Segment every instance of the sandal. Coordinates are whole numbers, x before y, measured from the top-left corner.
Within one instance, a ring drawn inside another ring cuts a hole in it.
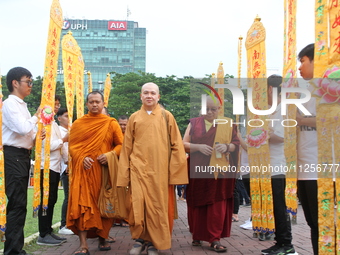
[[[106,238],[106,242],[111,243],[117,242],[115,241],[117,240],[113,237],[109,236],[107,240]]]
[[[202,241],[198,240],[193,240],[192,242],[192,246],[201,246],[202,245]]]
[[[221,245],[219,241],[215,241],[211,243],[210,248],[216,252],[225,252],[227,251],[227,247],[223,246],[224,245]]]
[[[108,242],[104,241],[106,242],[98,244],[98,249],[101,251],[107,251],[111,250],[111,247]]]
[[[73,255],[90,255],[90,253],[88,249],[86,248],[80,248],[80,249],[73,253]]]
[[[239,222],[239,220],[234,217],[232,217],[232,222]]]
[[[129,227],[129,223],[124,220],[123,219],[120,223],[120,226],[123,227]]]

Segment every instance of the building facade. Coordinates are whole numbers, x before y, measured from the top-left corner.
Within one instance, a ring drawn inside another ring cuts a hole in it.
[[[66,19],[64,22],[61,39],[69,31],[71,31],[81,50],[85,64],[84,78],[85,88],[88,80],[87,71],[91,72],[92,78],[93,89],[103,90],[104,86],[105,80],[108,73],[115,72],[122,74],[141,71],[145,72],[146,54],[146,28],[138,28],[138,23],[133,21],[100,20],[72,19]],[[63,69],[61,51],[58,63],[58,81],[63,82]]]

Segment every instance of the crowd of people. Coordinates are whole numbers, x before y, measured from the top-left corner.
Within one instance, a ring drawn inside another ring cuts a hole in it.
[[[155,83],[145,83],[140,90],[141,108],[130,116],[122,116],[117,120],[109,116],[104,104],[104,98],[100,91],[90,92],[85,99],[88,113],[73,122],[70,129],[67,109],[61,107],[59,95],[55,97],[54,110],[59,126],[55,120],[51,123],[49,189],[48,207],[46,211],[40,207],[38,214],[38,245],[60,245],[68,240],[63,235],[74,234],[79,235],[79,247],[74,254],[89,255],[88,238],[98,238],[98,249],[103,252],[111,249],[110,243],[115,239],[109,236],[109,231],[117,220],[129,225],[132,239],[135,241],[128,254],[137,255],[146,249],[148,255],[158,255],[158,250],[170,249],[174,221],[177,217],[176,186],[178,198],[187,202],[188,221],[193,246],[201,246],[203,242],[208,242],[211,249],[217,252],[226,252],[228,248],[220,243],[221,238],[230,237],[232,221],[238,221],[237,215],[239,202],[251,206],[249,183],[251,174],[230,172],[212,174],[207,171],[197,172],[197,165],[201,169],[208,166],[217,165],[227,167],[237,167],[239,163],[247,164],[247,145],[236,125],[212,125],[215,119],[229,118],[218,116],[220,105],[218,101],[208,97],[206,114],[189,120],[183,139],[173,115],[159,104],[160,97],[159,88]],[[4,152],[7,205],[6,239],[4,249],[4,255],[28,254],[23,250],[30,160],[30,155],[36,139],[42,139],[44,148],[46,133],[43,129],[39,138],[35,136],[41,108],[32,117],[24,100],[32,91],[32,74],[26,68],[16,67],[7,72],[6,81],[10,94],[3,104],[3,148]],[[279,173],[271,176],[275,225],[275,245],[263,250],[262,254],[279,255],[296,254],[292,241],[291,224],[285,200],[285,174]],[[311,237],[314,254],[318,254],[318,221],[317,176],[304,175],[299,172],[298,181],[299,197],[307,222],[311,229]],[[315,98],[304,105],[315,115],[308,118],[297,112],[297,122],[300,128],[298,139],[298,164],[317,163],[317,141],[315,117],[316,111]],[[127,213],[119,219],[103,217],[98,204],[103,178],[103,171],[117,174],[115,186],[124,190],[124,202],[118,195],[117,202],[126,206]],[[269,131],[270,165],[285,165],[284,148],[284,127],[278,122],[274,122]],[[309,44],[299,54],[301,76],[307,80],[313,78],[314,44]],[[61,179],[64,195],[61,217],[60,236],[53,233],[52,222],[55,204],[58,198],[58,186]],[[281,75],[268,76],[268,105],[272,104],[273,93],[280,93]],[[283,118],[277,109],[270,117],[274,119]],[[41,179],[41,198],[44,193],[43,177]],[[44,156],[40,167],[44,170]]]

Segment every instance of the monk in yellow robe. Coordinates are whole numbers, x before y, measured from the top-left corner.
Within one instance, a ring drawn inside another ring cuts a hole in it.
[[[119,168],[118,173],[117,186],[129,186],[129,190],[131,197],[129,208],[129,215],[128,219],[132,238],[136,240],[129,254],[140,254],[143,249],[147,246],[148,254],[158,254],[158,249],[164,250],[171,248],[171,233],[172,223],[169,219],[173,213],[168,212],[174,208],[169,208],[169,194],[174,194],[174,185],[183,184],[188,184],[186,155],[179,130],[176,121],[171,113],[161,108],[158,103],[160,98],[158,85],[152,83],[147,83],[142,86],[141,94],[142,106],[140,110],[130,116],[124,136],[124,141],[119,161]]]
[[[78,254],[85,255],[89,254],[86,238],[92,238],[99,237],[99,250],[110,250],[111,248],[105,240],[108,236],[111,227],[114,219],[102,218],[97,204],[102,182],[102,166],[108,165],[108,155],[114,151],[118,156],[120,152],[123,139],[123,136],[118,121],[101,113],[104,106],[104,100],[103,95],[99,92],[95,91],[88,94],[86,103],[89,113],[74,122],[71,129],[69,140],[69,151],[72,158],[72,169],[67,216],[67,227],[75,233],[79,235],[80,249],[73,254]]]

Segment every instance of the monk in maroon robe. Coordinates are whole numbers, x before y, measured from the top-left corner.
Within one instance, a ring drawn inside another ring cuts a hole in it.
[[[231,124],[231,119],[217,116],[219,107],[212,99],[208,98],[207,103],[207,114],[197,118],[191,119],[183,139],[186,151],[190,154],[189,171],[190,177],[187,192],[188,219],[190,231],[193,237],[192,245],[196,246],[201,245],[202,241],[206,241],[210,243],[210,247],[217,252],[222,252],[228,249],[219,242],[221,238],[230,236],[233,207],[233,195],[238,159],[239,140],[237,136],[237,131],[236,126]],[[215,119],[223,119],[222,124],[213,125]]]

